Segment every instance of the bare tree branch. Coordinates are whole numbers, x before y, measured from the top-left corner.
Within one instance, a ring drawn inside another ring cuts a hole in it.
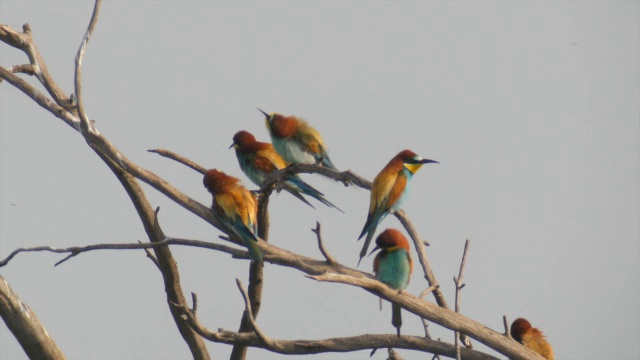
[[[75,115],[51,100],[24,80],[2,67],[0,67],[0,77],[8,82],[24,93],[39,105],[47,110],[55,116],[59,118],[78,131],[80,120]]]
[[[28,64],[21,64],[19,65],[15,65],[8,68],[7,69],[9,72],[14,73],[24,73],[30,75],[36,75],[37,73],[37,69],[34,65]],[[2,79],[0,79],[1,83]]]
[[[84,106],[82,88],[82,62],[85,54],[86,46],[87,46],[94,29],[97,23],[99,13],[101,5],[101,0],[96,0],[95,2],[93,12],[88,27],[82,40],[75,59],[75,75],[74,79],[75,95],[77,102],[77,108],[79,117],[81,121],[81,132],[83,133],[89,130],[91,124],[85,111]]]
[[[232,332],[221,329],[217,331],[212,331],[203,326],[194,314],[186,308],[180,307],[190,323],[199,334],[212,342],[261,348],[282,354],[289,355],[315,354],[333,352],[350,352],[362,350],[384,348],[390,347],[430,352],[449,357],[455,357],[455,350],[452,344],[414,336],[398,336],[394,334],[387,334],[383,335],[371,334],[349,337],[318,340],[278,340],[269,338],[269,342],[265,343],[256,333],[238,332]],[[463,348],[462,353],[464,358],[468,360],[497,360],[494,356],[477,351]]]
[[[462,283],[462,279],[468,251],[469,241],[470,240],[466,239],[464,248],[463,255],[461,262],[458,276],[453,278],[454,283],[456,288],[455,293],[455,312],[458,313],[460,312],[461,295],[461,290],[466,285]],[[460,341],[458,332],[454,332],[455,338],[456,356],[456,360],[461,360],[460,356]],[[466,347],[470,347],[470,341],[468,344],[465,342]]]
[[[29,24],[23,24],[23,33],[19,33],[7,25],[0,23],[0,40],[9,45],[23,51],[28,56],[30,63],[34,68],[34,74],[44,86],[56,104],[73,113],[73,108],[71,100],[64,93],[54,80],[47,67],[45,62],[40,53],[32,37],[31,29]]]
[[[183,164],[204,175],[207,169],[203,167],[187,158],[166,149],[159,148],[157,149],[153,149],[147,150],[148,152],[155,153],[167,158],[172,159],[179,162]]]
[[[179,272],[175,261],[168,246],[159,246],[154,249],[164,283],[169,308],[179,332],[185,341],[194,359],[203,360],[208,360],[210,356],[202,338],[198,336],[183,318],[181,313],[170,304],[175,303],[186,305],[186,301],[181,286]],[[160,242],[166,238],[157,220],[156,214],[150,205],[139,183],[129,173],[125,172],[113,161],[98,149],[91,146],[114,173],[125,189],[135,207],[150,242]],[[90,146],[94,144],[89,142]]]
[[[522,350],[518,343],[504,338],[501,334],[459,314],[447,309],[441,308],[433,304],[420,299],[406,292],[399,292],[370,277],[361,276],[357,277],[349,275],[336,273],[327,273],[308,277],[319,281],[336,282],[356,286],[387,300],[396,303],[408,311],[449,329],[462,333],[511,358],[535,360],[540,358]]]
[[[310,230],[317,235],[318,246],[322,254],[329,264],[334,265],[337,263],[335,260],[326,249],[324,246],[322,239],[321,232],[321,226],[319,222],[316,222],[316,228]]]
[[[264,265],[258,262],[251,262],[249,268],[249,282],[248,295],[250,300],[251,312],[253,319],[257,318],[262,302],[262,291],[264,284]],[[269,233],[270,221],[268,209],[269,201],[271,190],[269,189],[263,193],[259,193],[258,200],[258,237],[268,243],[269,237]],[[241,345],[234,345],[229,359],[236,360],[242,360],[246,358],[248,347]],[[248,332],[253,329],[252,322],[245,310],[242,316],[238,332]]]
[[[508,322],[507,321],[507,316],[505,315],[504,314],[503,319],[504,327],[505,331],[504,335],[510,339],[513,339],[510,332],[510,326]]]
[[[236,279],[236,284],[242,295],[245,303],[245,310],[253,331],[264,344],[268,347],[273,347],[271,339],[266,336],[259,327],[256,322],[252,312],[251,306],[251,302],[247,293],[242,283],[239,279]]]
[[[99,250],[123,250],[146,249],[150,249],[168,245],[179,245],[204,248],[225,252],[236,258],[248,258],[248,252],[246,251],[219,244],[204,241],[183,239],[167,237],[163,240],[151,243],[109,243],[95,244],[84,246],[78,246],[63,248],[59,248],[48,246],[42,246],[26,248],[18,248],[11,253],[4,259],[0,261],[0,267],[6,266],[17,254],[25,252],[41,252],[64,253],[68,253],[76,255],[81,253]],[[62,263],[60,261],[56,264]]]
[[[50,336],[35,314],[28,305],[25,304],[11,288],[6,280],[0,274],[0,315],[11,332],[19,342],[26,354],[31,359],[67,359],[61,350]]]

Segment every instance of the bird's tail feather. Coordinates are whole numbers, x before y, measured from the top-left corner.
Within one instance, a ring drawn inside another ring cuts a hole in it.
[[[359,256],[360,256],[360,258],[358,262],[358,266],[363,258],[366,256],[368,248],[373,237],[376,229],[377,227],[377,222],[376,224],[369,232],[366,237],[365,242]]]
[[[398,338],[400,335],[400,329],[402,325],[401,312],[401,307],[393,302],[392,307],[392,325],[397,328],[397,332]]]
[[[255,241],[251,241],[253,240],[247,241],[245,239],[245,243],[248,249],[250,256],[253,260],[257,261],[262,264],[264,264],[263,260],[264,252],[258,245],[259,244]]]
[[[343,211],[325,198],[323,193],[319,191],[307,183],[302,180],[301,178],[296,176],[288,178],[288,185],[294,188],[289,192],[293,191],[297,191],[305,195],[312,197],[317,200],[321,202],[326,206],[334,208],[343,213]]]
[[[315,207],[309,202],[298,192],[296,188],[289,186],[291,185],[285,184],[284,189],[292,195],[311,207],[315,209]]]

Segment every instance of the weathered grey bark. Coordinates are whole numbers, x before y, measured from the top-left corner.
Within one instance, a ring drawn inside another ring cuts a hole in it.
[[[13,335],[14,335],[30,359],[66,359],[66,357],[48,333],[36,315],[27,304],[25,304],[11,288],[6,280],[0,274],[0,315]]]

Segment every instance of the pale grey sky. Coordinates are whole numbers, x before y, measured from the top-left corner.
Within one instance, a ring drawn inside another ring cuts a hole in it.
[[[205,205],[212,201],[197,172],[145,151],[161,146],[250,182],[242,175],[230,146],[234,132],[245,128],[265,142],[268,138],[262,116],[255,108],[303,116],[323,134],[335,165],[372,179],[393,155],[405,147],[442,164],[425,166],[415,177],[405,210],[431,245],[428,251],[434,271],[449,302],[453,303],[453,285],[465,239],[471,239],[461,313],[500,331],[504,314],[511,320],[523,315],[547,334],[558,359],[640,359],[640,228],[640,112],[640,3],[636,1],[486,2],[320,2],[106,1],[84,62],[84,93],[87,111],[101,132],[132,160],[161,176]],[[76,132],[5,82],[0,87],[0,258],[19,247],[42,245],[63,246],[147,240],[141,225],[121,185]],[[51,254],[21,254],[0,271],[23,300],[31,306],[65,353],[73,359],[184,359],[190,356],[169,314],[159,273],[141,251],[105,252],[83,254],[54,269],[52,265],[62,257]],[[319,338],[393,332],[388,305],[379,313],[377,299],[358,289],[336,284],[318,284],[296,271],[266,264],[264,299],[258,322],[267,334],[278,339]],[[312,176],[304,177],[347,214],[318,205],[315,211],[284,193],[271,200],[271,242],[304,255],[320,257],[311,228],[321,221],[327,248],[340,262],[355,267],[362,242],[355,242],[366,218],[369,193]],[[0,21],[18,29],[27,21],[54,77],[67,92],[72,92],[73,60],[91,13],[93,2],[0,0]],[[180,267],[183,290],[199,294],[199,318],[209,328],[237,329],[243,306],[234,278],[247,282],[247,263],[215,252],[175,247],[173,251]],[[153,205],[161,206],[160,221],[169,236],[215,241],[221,233],[146,186]],[[0,359],[26,358],[4,323],[0,327]],[[0,66],[27,62],[20,52],[1,44]],[[424,334],[419,319],[405,312],[403,334]],[[417,271],[407,290],[416,295],[428,285]],[[281,355],[250,349],[250,359],[281,359]],[[208,344],[216,359],[228,357],[230,347]],[[432,335],[453,342],[453,334],[432,324]],[[368,352],[338,355],[350,359],[368,358]],[[378,229],[401,225],[391,216]],[[399,350],[406,359],[425,358],[417,353]],[[371,270],[371,259],[365,259],[360,269]],[[382,350],[374,358],[386,358]]]

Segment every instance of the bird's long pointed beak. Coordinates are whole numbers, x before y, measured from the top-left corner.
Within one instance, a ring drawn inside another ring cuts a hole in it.
[[[429,163],[439,163],[438,161],[427,159],[423,159],[418,162],[422,164]]]
[[[370,256],[375,252],[381,249],[379,248],[381,247],[375,246],[373,250],[367,255]]]
[[[264,117],[269,117],[269,114],[264,111],[258,107],[257,108],[258,110],[266,116]]]
[[[228,149],[230,149],[234,147],[235,145],[235,143],[232,143],[229,147]]]

